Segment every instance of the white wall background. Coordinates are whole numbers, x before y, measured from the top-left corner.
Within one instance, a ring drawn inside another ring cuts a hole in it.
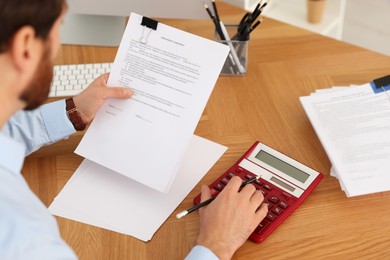
[[[342,39],[344,41],[390,56],[390,0],[348,0],[346,9]]]

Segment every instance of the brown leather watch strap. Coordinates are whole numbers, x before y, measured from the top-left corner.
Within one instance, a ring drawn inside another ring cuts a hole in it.
[[[81,131],[85,129],[86,128],[86,124],[83,121],[74,103],[73,98],[68,98],[70,99],[66,99],[66,113],[69,119],[77,131]]]

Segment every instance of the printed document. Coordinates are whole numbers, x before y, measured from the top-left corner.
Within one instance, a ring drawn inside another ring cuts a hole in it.
[[[301,98],[301,102],[319,138],[325,149],[332,164],[332,174],[339,179],[342,188],[348,196],[354,196],[390,190],[390,98],[388,92],[374,93],[373,88],[369,83],[364,85],[357,86],[321,94],[317,94]]]
[[[150,28],[142,25],[143,17],[132,12],[110,74],[108,85],[128,87],[134,91],[133,98],[126,100],[109,99],[99,111],[75,152],[87,159],[128,177],[151,188],[165,193],[169,191],[182,159],[221,70],[229,50],[228,46],[202,38],[160,23],[157,24],[157,28]]]

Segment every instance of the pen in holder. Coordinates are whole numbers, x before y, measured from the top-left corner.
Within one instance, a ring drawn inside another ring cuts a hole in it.
[[[246,75],[248,59],[248,46],[249,40],[240,40],[232,39],[228,36],[237,34],[238,25],[234,24],[229,24],[223,25],[221,22],[221,28],[225,36],[226,40],[221,40],[218,31],[215,32],[215,41],[219,42],[229,46],[230,51],[225,62],[221,71],[220,75],[225,76],[242,76]]]

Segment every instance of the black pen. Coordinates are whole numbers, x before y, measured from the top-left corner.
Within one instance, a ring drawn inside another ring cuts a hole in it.
[[[224,41],[226,40],[222,32],[218,21],[217,22],[217,18],[214,16],[206,3],[204,3],[204,6],[209,15],[213,22],[216,28],[216,30],[221,40]]]
[[[213,14],[206,3],[204,3],[204,6],[206,10],[213,22],[215,26],[216,31],[222,41],[226,41],[226,38],[223,33],[219,22],[218,22],[216,17]],[[237,73],[234,68],[236,65],[231,55],[230,53],[227,60],[231,73],[233,74],[237,74]]]
[[[262,5],[262,0],[256,5],[256,6],[254,10],[250,15],[248,19],[248,23],[249,21],[250,23],[255,19],[257,19],[252,16],[257,13],[259,9]]]
[[[181,212],[176,215],[176,218],[179,219],[188,214],[202,207],[207,205],[213,201],[216,197],[217,196],[215,196],[194,206],[187,210]],[[262,176],[257,176],[243,182],[240,187],[240,189],[246,186],[246,185],[251,183],[259,179]]]
[[[218,23],[219,25],[220,21],[220,20],[216,4],[215,0],[212,0],[212,3],[213,7],[216,20]]]
[[[263,22],[264,18],[263,19],[256,21],[256,24],[255,22],[251,28],[250,27],[250,32],[251,32],[259,25]]]

